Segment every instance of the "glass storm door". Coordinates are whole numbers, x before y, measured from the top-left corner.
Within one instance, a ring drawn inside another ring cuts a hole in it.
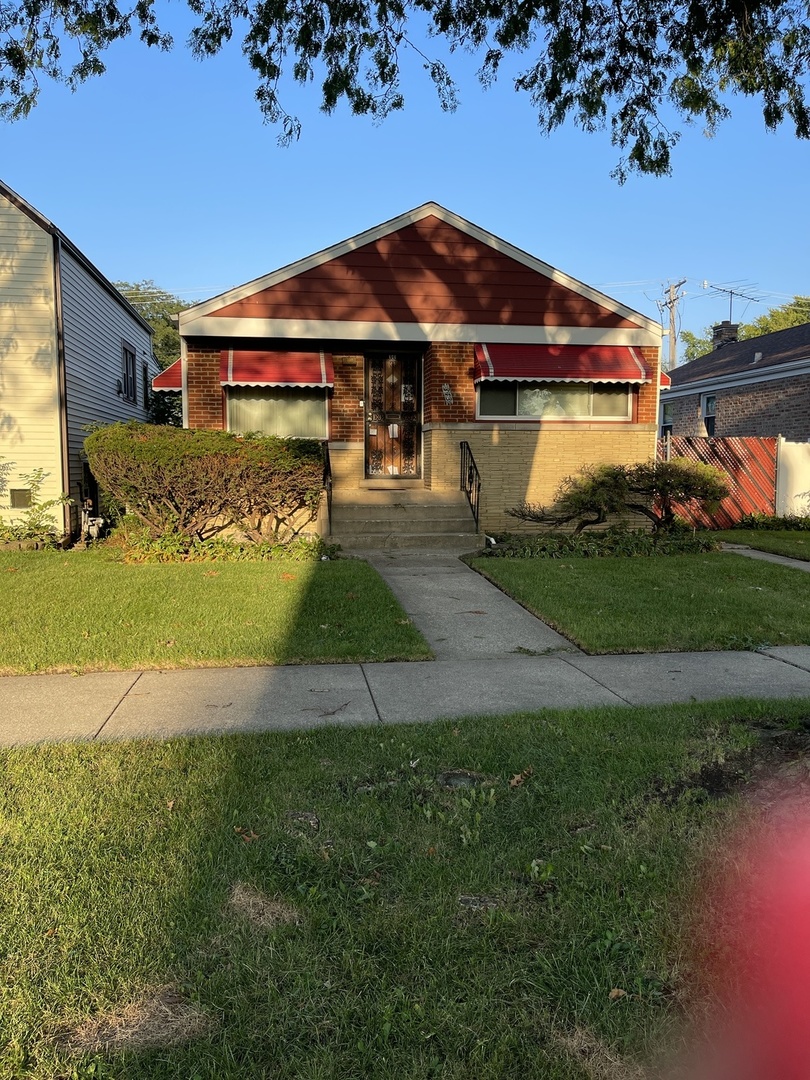
[[[381,354],[366,357],[366,478],[395,478],[412,479],[421,477],[420,445],[421,439],[421,357],[413,354]]]

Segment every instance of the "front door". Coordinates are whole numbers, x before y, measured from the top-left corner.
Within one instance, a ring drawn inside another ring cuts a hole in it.
[[[414,354],[392,354],[370,355],[366,357],[366,455],[366,477],[415,479],[421,477],[421,356]]]

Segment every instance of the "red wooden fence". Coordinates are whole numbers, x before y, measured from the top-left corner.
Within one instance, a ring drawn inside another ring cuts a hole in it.
[[[775,514],[776,500],[777,438],[735,437],[716,438],[672,436],[669,443],[669,458],[684,457],[717,467],[726,474],[731,492],[714,514],[708,514],[689,506],[678,507],[678,514],[697,527],[728,528],[749,513]],[[658,458],[663,461],[667,456],[667,440],[661,439],[658,443]]]

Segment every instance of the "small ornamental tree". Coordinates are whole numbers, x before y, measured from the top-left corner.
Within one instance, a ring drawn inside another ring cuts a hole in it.
[[[323,461],[320,442],[259,436],[243,438],[229,432],[191,430],[133,422],[100,428],[87,437],[85,446],[91,469],[105,492],[139,519],[153,539],[172,534],[187,542],[202,541],[235,527],[256,542],[269,537],[283,539],[295,534],[317,514],[322,489]]]
[[[655,532],[669,531],[677,524],[677,505],[696,504],[711,513],[728,493],[728,485],[724,474],[714,467],[682,457],[666,462],[653,460],[635,465],[604,465],[584,467],[579,474],[562,480],[553,503],[549,508],[525,502],[505,512],[518,519],[559,526],[576,521],[575,536],[587,527],[606,523],[610,516],[630,512],[640,513],[651,520]]]
[[[560,526],[576,521],[574,535],[578,534],[588,527],[605,523],[610,516],[623,513],[628,495],[626,469],[619,465],[598,465],[583,468],[579,475],[566,477],[559,486],[552,506],[547,508],[539,504],[524,502],[515,508],[507,509],[506,513],[520,520]]]
[[[653,523],[655,531],[669,531],[676,523],[677,505],[693,504],[710,513],[717,509],[720,503],[729,493],[728,483],[722,471],[710,465],[684,458],[676,458],[669,461],[658,461],[654,460],[631,467],[627,471],[628,498],[626,504],[627,508],[647,516]]]

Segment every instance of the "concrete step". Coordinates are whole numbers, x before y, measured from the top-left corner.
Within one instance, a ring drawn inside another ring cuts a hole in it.
[[[375,550],[390,549],[421,551],[452,551],[460,554],[479,550],[484,544],[483,535],[472,532],[461,532],[443,533],[437,532],[407,533],[400,531],[387,533],[381,532],[355,532],[341,531],[340,533],[334,532],[328,539],[328,543],[340,545],[343,551]]]
[[[332,496],[333,506],[443,506],[469,506],[466,496],[463,491],[431,491],[423,487],[413,488],[392,487],[367,489],[355,487],[349,488],[334,486]]]
[[[403,535],[420,534],[434,532],[443,534],[454,533],[469,533],[474,527],[474,520],[470,514],[465,517],[455,516],[446,519],[429,516],[418,519],[411,518],[403,520],[396,518],[349,518],[332,516],[332,532],[361,533],[399,533]]]
[[[472,519],[471,511],[468,505],[398,505],[341,505],[332,503],[332,520],[344,522],[372,520],[389,520],[405,524],[410,521],[441,521],[456,520],[467,523]]]

